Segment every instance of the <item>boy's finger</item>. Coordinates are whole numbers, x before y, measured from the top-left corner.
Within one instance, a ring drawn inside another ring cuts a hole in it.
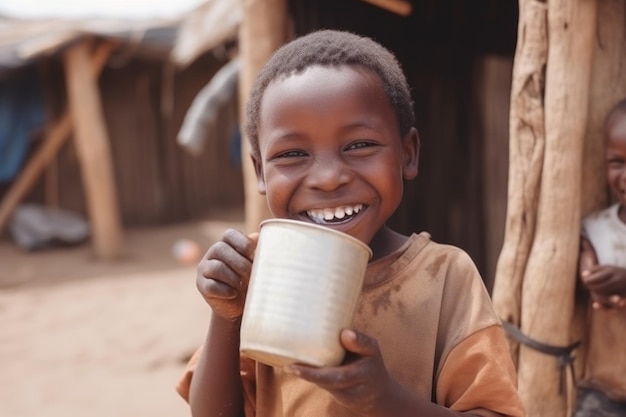
[[[372,356],[378,352],[378,345],[376,340],[364,334],[351,329],[343,329],[340,335],[341,342],[345,349],[355,354],[362,356]]]
[[[258,237],[256,239],[248,236],[237,230],[233,229],[229,229],[224,232],[222,239],[239,253],[251,261],[253,259],[257,241]]]
[[[212,259],[206,260],[199,264],[198,269],[198,273],[196,279],[196,285],[202,294],[209,294],[214,293],[224,298],[234,298],[241,289],[242,283],[238,274],[221,261]]]
[[[252,232],[254,233],[250,233],[248,236],[255,244],[258,243],[259,233],[257,232]]]

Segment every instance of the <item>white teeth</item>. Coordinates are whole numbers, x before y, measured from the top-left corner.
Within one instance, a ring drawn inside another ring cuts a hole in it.
[[[346,214],[343,208],[339,207],[335,209],[335,211],[334,216],[339,219],[340,219],[344,218]]]
[[[334,208],[329,208],[313,210],[308,210],[307,213],[309,217],[317,223],[321,223],[327,221],[331,221],[335,219],[340,220],[348,216],[359,213],[363,206],[362,204],[358,204],[352,207],[348,206],[342,206]]]

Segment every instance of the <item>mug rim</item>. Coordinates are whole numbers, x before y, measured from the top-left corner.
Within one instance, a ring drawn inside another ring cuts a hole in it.
[[[360,240],[346,233],[321,225],[313,223],[310,223],[298,220],[278,218],[274,218],[270,219],[266,219],[260,223],[259,230],[263,228],[263,226],[273,223],[285,224],[289,224],[300,227],[308,228],[320,231],[329,233],[334,234],[343,238],[351,241],[366,250],[368,254],[368,259],[372,259],[373,253],[371,249],[367,244]]]

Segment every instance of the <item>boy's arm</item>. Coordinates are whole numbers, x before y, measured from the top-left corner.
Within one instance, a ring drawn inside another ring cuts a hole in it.
[[[258,233],[248,236],[234,229],[228,229],[220,240],[211,246],[199,264],[196,284],[202,296],[211,307],[212,312],[208,334],[194,372],[190,374],[189,401],[193,417],[216,416],[226,417],[244,416],[243,390],[240,369],[239,336],[245,296],[247,290]]]
[[[240,373],[239,334],[239,323],[228,321],[216,315],[212,315],[211,322],[207,337],[191,380],[189,394],[189,400],[192,416],[197,417],[220,416],[224,417],[235,416],[239,417],[244,415],[243,407],[243,391]]]

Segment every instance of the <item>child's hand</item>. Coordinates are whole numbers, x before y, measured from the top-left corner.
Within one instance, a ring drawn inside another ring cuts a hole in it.
[[[590,292],[593,302],[594,308],[606,308],[610,309],[624,307],[626,306],[626,269],[613,266],[601,265],[595,265],[581,273],[582,282]]]
[[[296,364],[288,365],[285,370],[319,386],[332,394],[338,402],[358,415],[366,415],[370,411],[377,408],[384,400],[385,393],[395,385],[386,368],[376,340],[364,334],[352,330],[344,329],[341,334],[341,342],[347,351],[346,358],[340,366],[319,368]]]
[[[210,247],[198,265],[197,272],[196,285],[203,297],[211,307],[214,313],[228,320],[236,320],[241,318],[251,271],[253,257],[258,237],[258,233],[247,236],[241,232],[233,229],[228,229],[223,235],[222,240],[217,242]]]
[[[581,275],[581,280],[583,274],[598,264],[597,256],[593,247],[589,240],[581,236],[580,243],[579,268],[579,271]]]

